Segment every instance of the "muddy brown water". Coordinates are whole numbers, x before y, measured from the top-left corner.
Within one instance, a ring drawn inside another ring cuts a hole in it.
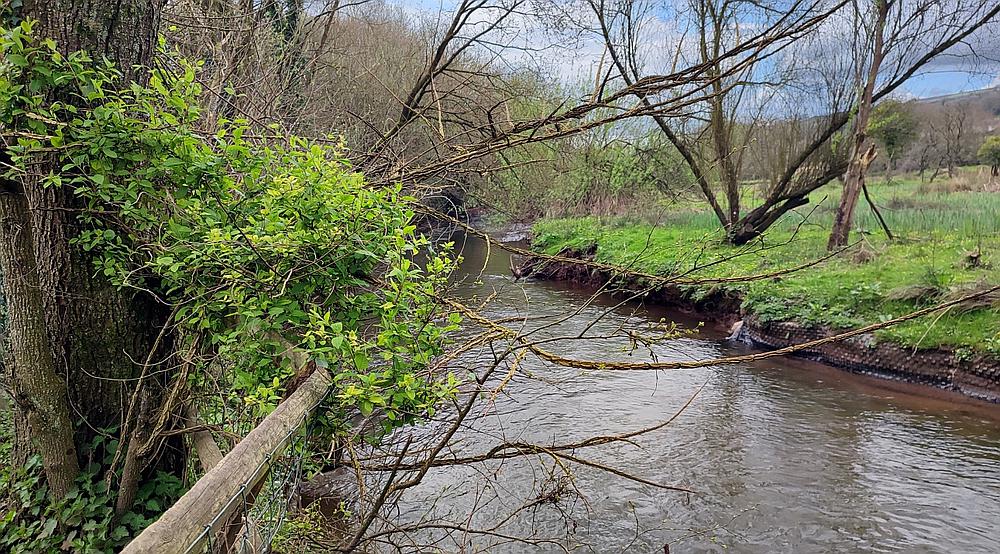
[[[574,481],[549,478],[559,471],[549,459],[525,458],[433,471],[400,512],[400,520],[439,517],[490,530],[524,503],[536,504],[495,528],[493,536],[457,534],[432,546],[440,551],[574,552],[712,552],[891,552],[1000,553],[1000,406],[977,403],[948,393],[866,378],[802,360],[774,359],[755,364],[678,371],[588,372],[557,367],[529,358],[501,395],[460,436],[456,452],[481,452],[504,440],[551,444],[622,433],[655,425],[673,416],[701,388],[700,392],[670,425],[628,443],[578,450],[574,454],[651,481],[693,489],[693,494],[664,490],[568,462]],[[560,283],[511,281],[506,254],[493,250],[488,259],[482,242],[468,238],[464,248],[463,278],[455,293],[470,301],[497,294],[485,313],[494,317],[533,315],[528,328],[539,327],[580,310],[580,314],[541,334],[548,337],[577,334],[618,301],[604,296],[589,304],[592,290]],[[627,340],[593,338],[551,343],[549,349],[576,358],[635,360],[703,359],[744,352],[746,348],[726,343],[718,329],[699,327],[697,319],[660,308],[630,304],[612,310],[587,333],[592,338],[622,329],[648,333],[650,321],[675,321],[699,332],[659,344],[650,350],[629,352]],[[485,349],[469,354],[465,361],[472,367],[486,363],[491,354]],[[508,534],[555,540],[531,545],[506,541]]]

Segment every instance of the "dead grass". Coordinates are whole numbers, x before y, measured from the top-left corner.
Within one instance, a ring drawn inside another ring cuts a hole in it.
[[[993,309],[1000,309],[1000,291],[993,291],[968,301],[959,304],[956,308],[960,313],[968,313],[976,310]],[[995,285],[983,280],[973,283],[969,283],[953,287],[945,294],[943,295],[942,300],[947,301],[955,300],[971,294],[982,292],[994,287]]]

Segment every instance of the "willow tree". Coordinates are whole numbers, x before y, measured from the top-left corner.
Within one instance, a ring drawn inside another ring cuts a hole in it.
[[[759,236],[790,211],[808,203],[810,193],[847,173],[849,159],[835,138],[854,119],[864,96],[873,104],[886,97],[940,56],[954,53],[959,44],[972,43],[972,34],[997,20],[1000,4],[985,0],[919,0],[893,3],[886,16],[882,61],[876,69],[872,89],[865,95],[870,56],[844,46],[871,38],[870,26],[860,25],[852,1],[797,0],[790,2],[696,0],[677,2],[679,31],[662,31],[654,24],[657,3],[641,0],[585,0],[596,20],[591,30],[603,39],[614,71],[626,84],[638,84],[658,77],[651,67],[668,66],[674,74],[687,70],[687,79],[669,93],[688,102],[686,113],[651,116],[666,138],[676,146],[690,166],[701,192],[732,243],[743,244]],[[762,187],[764,191],[756,205],[744,211],[740,200],[750,176],[743,170],[747,149],[754,141],[771,142],[763,123],[789,119],[773,112],[775,91],[793,94],[795,104],[810,106],[811,111],[797,117],[809,127],[785,158],[780,171]],[[739,45],[758,39],[762,30],[784,30],[779,39],[772,40],[741,57]],[[648,107],[664,100],[638,87],[634,98]],[[843,94],[843,83],[861,83],[854,94]],[[660,32],[669,48],[650,47]]]

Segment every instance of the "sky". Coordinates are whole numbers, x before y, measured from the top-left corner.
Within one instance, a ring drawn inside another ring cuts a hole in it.
[[[1000,85],[1000,80],[995,76],[958,71],[946,71],[942,70],[923,73],[912,78],[904,85],[905,92],[916,98],[924,98],[969,91],[979,90],[987,87]]]
[[[592,82],[603,52],[603,45],[597,36],[586,36],[575,41],[544,28],[539,23],[528,18],[518,18],[510,26],[506,40],[531,50],[530,54],[515,49],[502,52],[502,63],[511,67],[526,66],[541,70],[568,84]],[[989,57],[972,69],[960,56],[943,56],[931,63],[922,71],[908,80],[897,92],[900,97],[923,98],[976,90],[1000,84],[1000,55]],[[456,0],[389,0],[416,17],[435,17],[454,8]],[[972,37],[971,42],[977,45],[977,51],[1000,53],[1000,34],[996,28]],[[656,9],[649,15],[651,27],[663,29],[675,28],[666,9]],[[572,2],[555,2],[560,7],[570,6]],[[446,12],[442,19],[445,24],[449,16]],[[967,47],[956,52],[967,51]]]

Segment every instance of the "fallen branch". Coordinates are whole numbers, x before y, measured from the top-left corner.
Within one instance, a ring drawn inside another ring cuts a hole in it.
[[[526,340],[514,330],[498,325],[474,311],[453,300],[443,299],[453,308],[479,324],[499,330],[505,329],[508,336],[543,360],[562,366],[580,369],[614,371],[674,369],[691,369],[717,365],[725,365],[745,363],[791,354],[826,344],[840,341],[886,328],[955,306],[1000,291],[1000,284],[895,318],[815,340],[805,342],[770,351],[745,355],[690,361],[648,362],[625,362],[585,360],[563,357],[545,350]]]

